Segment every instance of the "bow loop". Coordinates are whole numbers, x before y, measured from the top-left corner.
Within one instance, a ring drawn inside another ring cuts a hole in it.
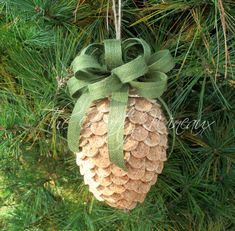
[[[122,83],[127,83],[140,77],[147,73],[148,69],[143,56],[140,56],[135,59],[116,68],[112,70],[112,74],[113,73],[119,78]]]
[[[169,50],[162,50],[152,54],[150,46],[142,39],[136,38],[131,38],[121,42],[120,40],[112,39],[106,40],[101,44],[94,43],[83,49],[80,54],[76,57],[72,63],[72,67],[74,75],[68,82],[68,86],[71,96],[78,99],[76,103],[69,122],[68,131],[68,145],[72,152],[79,152],[79,138],[83,120],[87,110],[94,101],[107,97],[111,97],[110,109],[108,123],[108,147],[110,160],[122,169],[126,170],[123,154],[123,135],[129,88],[134,90],[140,96],[147,98],[156,98],[162,95],[166,88],[167,84],[167,77],[166,73],[174,67],[174,62]]]
[[[123,64],[122,58],[122,54],[121,41],[119,40],[114,39],[104,40],[104,50],[105,50],[104,54],[105,58],[105,62],[109,70],[113,70],[112,69],[117,67]]]
[[[83,71],[83,72],[95,70],[102,70],[102,66],[100,64],[94,56],[90,55],[82,54],[84,55],[77,56],[74,60],[72,64],[73,71],[74,71],[76,77],[79,73],[79,72]]]
[[[138,51],[137,54],[143,56],[146,62],[148,61],[151,55],[151,49],[149,45],[143,39],[135,38],[128,38],[130,39],[126,39],[123,43],[123,47],[125,60],[126,60],[128,56],[128,51],[129,53],[132,49],[130,48],[142,48],[137,50],[140,51],[140,54]],[[136,53],[136,50],[135,51]]]
[[[173,58],[170,53],[169,50],[161,50],[153,54],[150,58],[148,62],[149,67],[149,71],[151,72],[156,71],[160,71],[166,73],[171,70],[174,66],[175,65],[174,62]]]

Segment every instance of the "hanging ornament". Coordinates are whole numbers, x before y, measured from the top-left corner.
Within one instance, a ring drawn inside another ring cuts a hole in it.
[[[152,53],[150,47],[143,39],[131,38],[123,41],[119,39],[111,39],[105,40],[101,43],[94,43],[84,48],[74,60],[72,64],[74,75],[68,82],[70,94],[77,100],[69,122],[68,133],[68,146],[76,155],[76,159],[85,182],[91,191],[98,200],[104,201],[112,207],[124,209],[133,209],[138,202],[143,202],[147,193],[152,185],[157,181],[157,176],[162,172],[163,164],[166,160],[167,140],[167,133],[166,120],[159,104],[155,99],[161,96],[167,87],[167,74],[174,66],[173,58],[168,50],[162,50]]]

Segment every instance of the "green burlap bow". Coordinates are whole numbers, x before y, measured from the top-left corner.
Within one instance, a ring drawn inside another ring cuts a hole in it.
[[[95,43],[88,46],[82,50],[80,54],[76,57],[72,63],[72,67],[75,75],[68,81],[68,86],[71,96],[78,99],[73,110],[68,127],[68,144],[71,151],[75,152],[79,152],[79,142],[80,132],[85,114],[88,109],[91,105],[93,101],[111,96],[111,100],[109,108],[108,128],[108,148],[110,161],[124,170],[127,170],[124,160],[123,151],[123,147],[124,127],[129,90],[130,89],[140,96],[151,99],[161,96],[165,90],[167,85],[167,76],[165,73],[171,70],[174,66],[173,58],[168,50],[161,50],[152,54],[150,47],[143,39],[133,38],[122,41],[114,39],[104,40],[103,44],[99,44]]]

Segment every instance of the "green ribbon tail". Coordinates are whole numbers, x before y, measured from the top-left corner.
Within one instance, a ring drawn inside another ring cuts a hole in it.
[[[87,93],[86,93],[82,95],[81,96],[77,101],[71,115],[68,126],[68,130],[67,137],[69,149],[74,152],[78,152],[79,150],[79,142],[81,127],[82,129],[83,120],[88,109],[91,106],[92,102],[93,101],[91,96]]]
[[[127,168],[125,164],[124,158],[123,147],[124,127],[125,123],[126,113],[128,98],[128,94],[129,94],[127,85],[124,85],[119,91],[115,92],[112,93],[112,99],[110,105],[110,109],[108,123],[108,145],[109,155],[110,161],[127,172]]]

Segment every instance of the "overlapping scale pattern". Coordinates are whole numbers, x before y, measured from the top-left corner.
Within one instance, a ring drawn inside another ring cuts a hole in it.
[[[123,209],[133,209],[137,204],[137,202],[143,202],[147,193],[152,185],[156,183],[158,175],[162,172],[164,163],[167,159],[166,157],[167,141],[167,135],[166,120],[160,106],[157,102],[148,100],[141,97],[129,97],[124,132],[124,156],[128,170],[127,173],[109,161],[108,155],[107,140],[107,127],[110,102],[108,98],[95,102],[90,108],[87,113],[84,121],[80,139],[80,152],[75,154],[77,163],[80,167],[80,172],[84,177],[84,182],[88,185],[90,190],[99,201],[104,201],[112,207]]]

